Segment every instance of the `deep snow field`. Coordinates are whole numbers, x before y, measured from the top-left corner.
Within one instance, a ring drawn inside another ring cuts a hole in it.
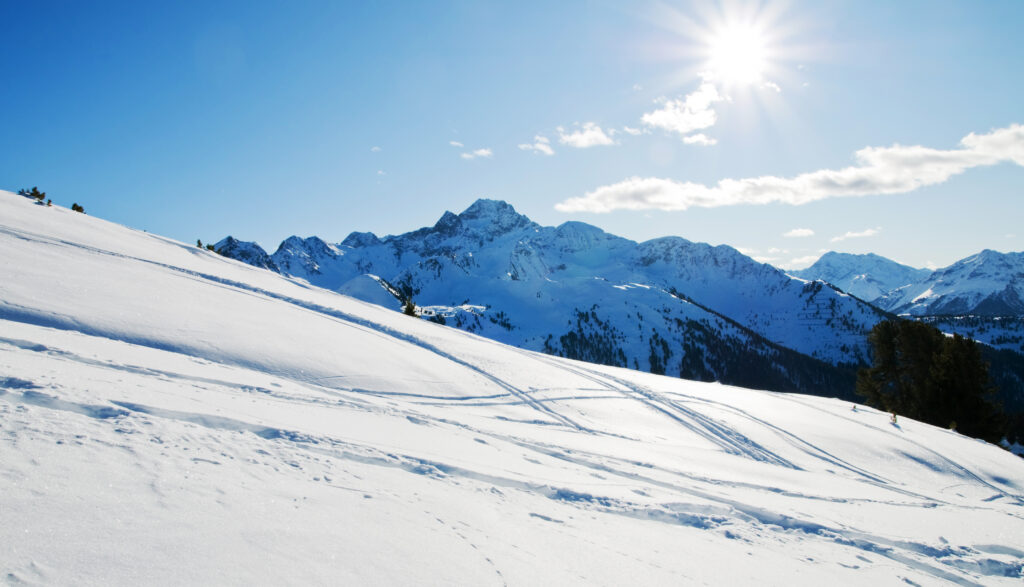
[[[510,347],[329,292],[171,240],[3,192],[0,196],[0,581],[12,584],[558,584],[872,584],[1021,584],[1024,561],[1024,459],[949,431],[834,400],[699,383],[559,359]]]

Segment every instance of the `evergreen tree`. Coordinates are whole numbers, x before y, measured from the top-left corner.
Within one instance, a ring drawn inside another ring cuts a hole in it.
[[[71,208],[72,210],[77,212],[84,213],[84,207],[81,206],[76,203],[73,203]]]
[[[17,194],[32,198],[40,202],[45,199],[46,195],[45,192],[41,192],[35,186],[30,189],[20,189]]]
[[[888,320],[875,325],[868,338],[873,350],[873,366],[858,373],[857,392],[866,398],[868,404],[883,410],[943,427],[954,427],[963,434],[995,442],[1001,438],[1004,422],[999,409],[988,399],[995,389],[989,384],[988,366],[982,359],[979,348],[973,340],[959,336],[947,337],[935,328],[919,322],[904,320]]]
[[[416,308],[414,303],[411,298],[408,298],[403,306],[403,314],[410,316],[417,317]]]

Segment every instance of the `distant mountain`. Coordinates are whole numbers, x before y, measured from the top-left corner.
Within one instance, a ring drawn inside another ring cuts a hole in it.
[[[876,300],[894,290],[923,281],[931,275],[931,270],[913,268],[872,253],[866,254],[856,254],[829,252],[808,268],[796,271],[789,271],[791,275],[811,280],[824,280],[849,293],[869,302]]]
[[[236,259],[257,267],[264,268],[279,272],[278,267],[265,250],[256,243],[241,241],[229,235],[214,245],[214,250],[223,255],[229,257]]]
[[[721,381],[771,389],[812,392],[852,387],[852,368],[867,361],[866,334],[884,313],[824,283],[796,279],[725,246],[714,247],[672,236],[638,244],[581,222],[568,222],[556,227],[541,227],[503,201],[479,200],[460,214],[446,212],[435,225],[393,237],[355,232],[336,245],[315,237],[286,239],[270,258],[280,273],[397,310],[405,299],[412,298],[427,318],[524,348],[590,361],[697,379]],[[247,258],[261,258],[250,250]]]
[[[925,321],[948,333],[957,333],[1000,349],[1024,354],[1024,253],[1002,253],[986,250],[943,269],[932,271],[911,268],[874,254],[858,255],[831,252],[824,255],[810,268],[789,273],[798,277],[824,280],[885,310]]]
[[[1024,252],[1014,253],[1002,253],[987,249],[977,254],[959,261],[948,267],[937,270],[924,280],[890,292],[876,301],[879,306],[892,312],[917,316],[935,315],[1019,316],[1024,314]]]

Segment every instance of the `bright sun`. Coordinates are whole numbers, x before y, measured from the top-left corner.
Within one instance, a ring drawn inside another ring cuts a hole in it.
[[[708,40],[709,59],[707,65],[709,75],[727,85],[751,85],[761,82],[768,66],[768,52],[765,37],[756,27],[743,25],[732,24],[720,27]]]

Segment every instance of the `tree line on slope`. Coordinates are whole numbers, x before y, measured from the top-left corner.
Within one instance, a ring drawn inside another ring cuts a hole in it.
[[[46,200],[45,205],[48,206],[52,206],[52,200],[47,198],[46,197],[46,192],[41,192],[36,185],[31,188],[21,188],[17,193],[22,196],[34,199],[38,204],[42,204],[44,199]],[[72,210],[77,212],[84,213],[84,209],[85,208],[74,202],[71,207]]]
[[[992,400],[997,389],[990,382],[989,365],[983,358],[978,343],[958,335],[948,336],[926,324],[911,320],[891,319],[877,323],[868,336],[873,352],[873,365],[858,372],[856,390],[871,406],[934,425],[954,429],[965,435],[998,443],[1006,432],[1006,419],[999,405]]]

